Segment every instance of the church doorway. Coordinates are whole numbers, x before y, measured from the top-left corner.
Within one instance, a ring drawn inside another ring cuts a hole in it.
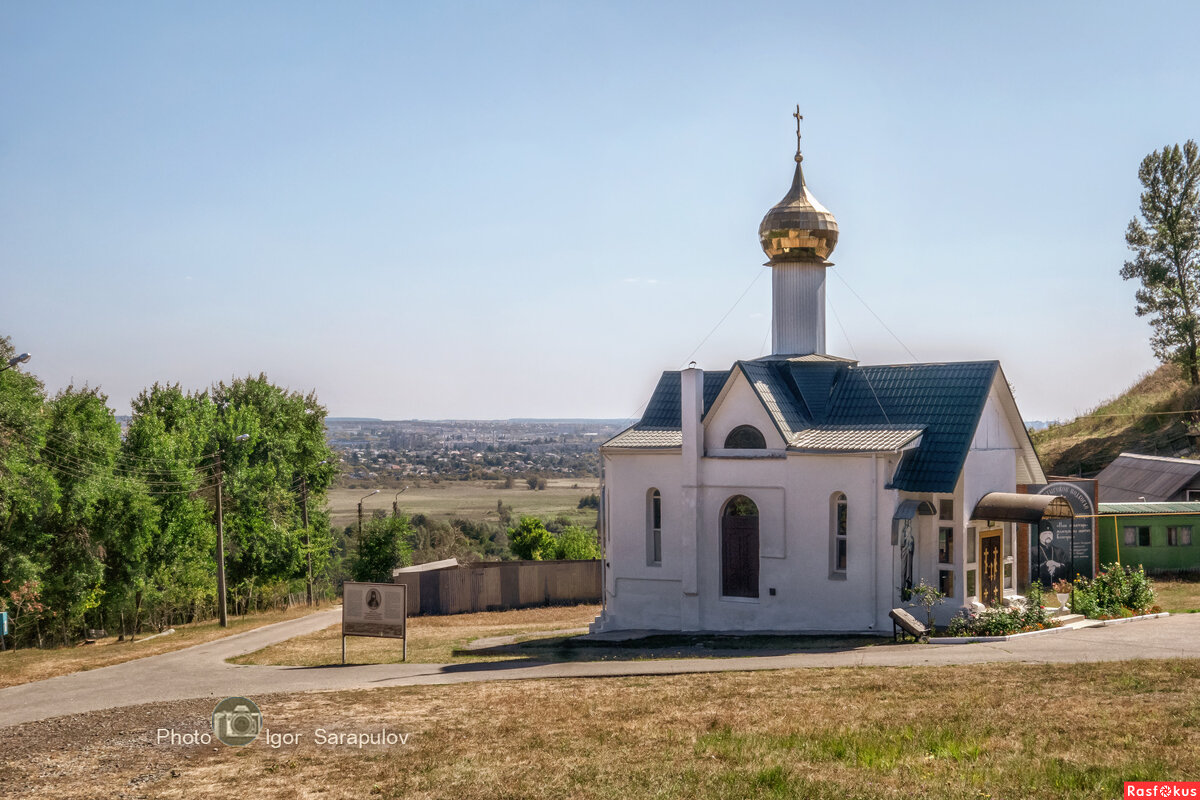
[[[727,501],[721,519],[721,576],[722,596],[754,598],[759,597],[759,513],[756,504],[746,496],[738,495]]]
[[[980,535],[981,577],[981,599],[984,605],[991,606],[1000,604],[1002,593],[1002,530],[985,531]]]

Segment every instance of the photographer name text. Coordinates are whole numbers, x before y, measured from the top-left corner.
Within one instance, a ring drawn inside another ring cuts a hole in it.
[[[314,744],[325,747],[348,747],[361,748],[369,746],[387,746],[406,745],[411,734],[388,731],[385,726],[378,731],[333,731],[318,727],[307,735]],[[194,730],[182,732],[167,728],[157,728],[155,738],[156,744],[170,746],[208,745],[220,741],[209,731]],[[301,732],[276,732],[264,727],[258,738],[274,749],[298,745],[305,741],[306,734]]]

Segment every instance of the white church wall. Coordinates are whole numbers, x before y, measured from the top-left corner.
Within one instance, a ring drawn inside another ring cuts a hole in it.
[[[681,553],[684,535],[690,535],[690,521],[684,518],[681,500],[681,464],[679,451],[646,451],[606,454],[605,485],[608,530],[605,544],[607,628],[638,629],[680,629]],[[647,499],[649,491],[655,488],[661,493],[662,562],[658,567],[647,564]]]
[[[703,464],[704,488],[701,493],[702,524],[699,540],[699,592],[701,628],[717,630],[867,630],[878,623],[869,598],[878,597],[878,582],[891,580],[877,569],[879,517],[886,512],[889,521],[893,509],[876,505],[875,491],[883,492],[881,483],[873,484],[871,457],[790,455],[787,459],[753,461],[709,457]],[[751,498],[760,508],[760,597],[753,599],[721,597],[720,518],[726,502],[739,493]],[[845,575],[831,573],[831,498],[839,491],[847,496],[848,557]]]

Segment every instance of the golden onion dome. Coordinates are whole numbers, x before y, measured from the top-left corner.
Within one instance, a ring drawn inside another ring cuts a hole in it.
[[[797,108],[797,152],[795,156],[796,167],[791,188],[785,197],[767,212],[759,227],[760,243],[771,264],[803,262],[825,264],[836,245],[838,237],[838,227],[835,217],[812,196],[805,183],[801,163],[803,159],[799,147],[799,122],[802,118]]]

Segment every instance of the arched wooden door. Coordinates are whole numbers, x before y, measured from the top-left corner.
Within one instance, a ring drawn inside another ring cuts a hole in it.
[[[746,496],[738,495],[727,501],[721,519],[721,576],[722,596],[758,598],[759,594],[759,516],[756,504]]]

